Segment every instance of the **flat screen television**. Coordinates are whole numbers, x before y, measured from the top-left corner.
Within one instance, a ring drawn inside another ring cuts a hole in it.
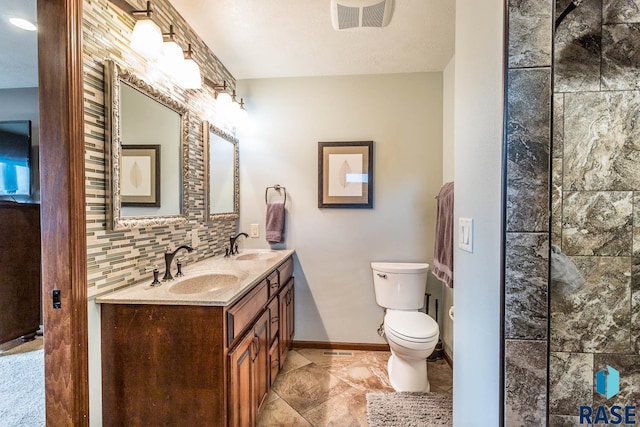
[[[31,195],[31,181],[30,177],[31,173],[30,164],[31,140],[31,121],[27,120],[20,121],[0,121],[0,195]]]

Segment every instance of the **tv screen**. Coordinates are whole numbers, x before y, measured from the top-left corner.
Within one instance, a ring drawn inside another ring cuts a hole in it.
[[[0,121],[0,195],[30,195],[31,191],[30,178],[31,125],[31,121],[26,120],[22,121]]]

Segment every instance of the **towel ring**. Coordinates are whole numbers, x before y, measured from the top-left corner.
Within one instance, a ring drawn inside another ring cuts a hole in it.
[[[282,190],[284,191],[284,199],[283,204],[286,204],[286,199],[287,195],[286,192],[286,188],[277,184],[273,185],[275,186],[268,187],[266,188],[265,193],[265,203],[268,203],[268,193],[269,189],[273,189],[279,193],[281,189]]]

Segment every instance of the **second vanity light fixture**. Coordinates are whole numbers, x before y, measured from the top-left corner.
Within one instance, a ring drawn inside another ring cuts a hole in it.
[[[247,118],[247,112],[244,106],[243,98],[238,102],[236,95],[236,91],[233,89],[230,95],[229,88],[224,80],[222,85],[217,84],[205,78],[205,83],[213,89],[216,94],[216,105],[220,114],[228,119],[234,126],[242,125]]]
[[[157,60],[160,67],[171,76],[176,79],[179,85],[186,89],[200,89],[202,84],[200,68],[193,58],[193,51],[190,43],[188,50],[184,51],[175,40],[175,33],[171,24],[168,33],[163,33],[160,29],[151,19],[152,10],[150,1],[147,1],[147,6],[145,10],[135,10],[131,12],[135,17],[140,17],[135,24],[131,40],[131,48],[149,60]]]

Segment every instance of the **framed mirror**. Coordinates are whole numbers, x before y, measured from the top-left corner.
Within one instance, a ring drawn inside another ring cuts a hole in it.
[[[238,139],[204,120],[203,125],[204,153],[205,179],[205,194],[206,218],[210,221],[230,219],[238,219],[239,215],[239,156]]]
[[[187,164],[188,154],[188,111],[186,107],[148,84],[130,72],[110,60],[105,60],[105,88],[106,170],[108,174],[107,203],[107,228],[113,230],[177,224],[187,221],[188,199]]]

